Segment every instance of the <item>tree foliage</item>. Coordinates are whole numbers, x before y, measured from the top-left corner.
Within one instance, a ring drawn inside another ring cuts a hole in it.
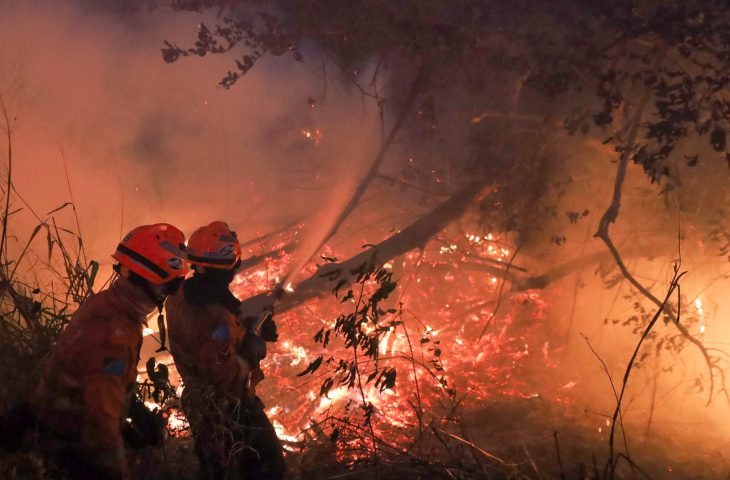
[[[554,139],[566,134],[596,139],[612,149],[617,159],[624,152],[645,171],[651,183],[662,183],[662,192],[669,192],[680,183],[704,182],[678,165],[693,167],[706,159],[730,161],[726,138],[730,117],[730,105],[723,92],[730,79],[728,22],[730,13],[727,3],[719,0],[676,2],[645,0],[551,0],[536,7],[534,2],[408,0],[401,2],[362,0],[342,2],[336,0],[222,1],[201,0],[172,2],[174,10],[215,12],[219,22],[212,27],[202,23],[191,48],[167,41],[162,51],[166,61],[173,62],[182,56],[231,55],[234,68],[223,76],[220,84],[229,89],[265,55],[292,55],[298,60],[321,60],[336,66],[342,76],[383,107],[386,121],[397,113],[416,75],[423,75],[415,108],[410,112],[400,135],[399,149],[390,155],[389,166],[397,166],[401,182],[424,192],[449,193],[454,185],[477,176],[489,177],[500,189],[480,206],[486,229],[515,232],[519,243],[552,238],[560,246],[566,237],[547,224],[563,217],[558,201],[570,186],[572,172]],[[641,114],[639,133],[633,145],[627,143],[628,129],[646,91],[650,102]]]
[[[342,304],[355,303],[351,312],[341,314],[337,317],[332,327],[323,327],[314,336],[314,341],[319,344],[326,350],[333,336],[341,340],[345,348],[352,352],[352,357],[338,358],[330,356],[325,360],[324,355],[320,355],[307,366],[299,375],[315,374],[324,364],[327,368],[327,375],[320,388],[320,396],[327,396],[332,388],[341,387],[360,391],[362,402],[361,406],[365,425],[369,425],[375,412],[372,403],[367,398],[364,389],[371,381],[380,392],[395,387],[397,372],[395,368],[381,365],[380,360],[381,344],[389,333],[398,328],[401,323],[397,318],[398,311],[393,308],[386,309],[380,304],[386,301],[397,285],[392,277],[392,273],[381,266],[376,259],[376,249],[370,259],[349,272],[355,279],[351,285],[347,274],[341,280],[342,269],[331,270],[325,274],[330,282],[335,283],[332,292]],[[324,258],[333,263],[335,259]]]

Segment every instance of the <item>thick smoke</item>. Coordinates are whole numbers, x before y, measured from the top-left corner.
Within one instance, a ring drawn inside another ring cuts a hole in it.
[[[167,221],[188,232],[215,219],[227,220],[245,240],[306,216],[330,221],[367,167],[381,142],[378,112],[373,102],[329,79],[315,53],[301,64],[288,57],[266,58],[229,91],[216,86],[230,66],[231,57],[187,58],[170,65],[163,63],[159,50],[165,38],[186,46],[199,22],[215,20],[201,15],[144,12],[121,17],[85,2],[0,2],[0,93],[16,121],[13,133],[13,183],[18,192],[40,216],[74,199],[88,255],[109,267],[109,255],[122,234],[138,224]],[[683,268],[690,271],[683,285],[687,312],[700,317],[705,340],[711,347],[725,348],[730,329],[722,323],[725,267],[717,262],[717,246],[708,242],[706,224],[716,189],[660,196],[637,166],[630,167],[620,220],[611,231],[631,270],[659,296],[663,294],[673,259],[678,256],[678,230],[683,238]],[[618,278],[610,256],[599,262],[589,262],[541,292],[550,300],[550,321],[565,347],[554,354],[555,374],[576,410],[605,430],[605,418],[594,413],[610,411],[614,398],[604,371],[580,335],[585,333],[618,382],[636,337],[631,328],[612,323],[635,315],[629,286]],[[557,187],[560,208],[540,226],[543,241],[517,257],[515,264],[528,266],[534,276],[568,262],[606,251],[594,235],[598,219],[610,201],[615,155],[597,138],[591,142],[565,136],[553,140],[566,164],[564,178],[544,179]],[[658,392],[654,424],[666,429],[685,429],[689,423],[727,421],[727,404],[718,398],[711,410],[703,407],[706,396],[694,382],[706,370],[697,351],[690,345],[678,357],[668,353],[662,366],[648,358],[634,374],[626,420],[644,426],[653,389]],[[367,203],[367,209],[356,214],[368,222],[390,214],[395,229],[424,210],[421,205],[402,206]],[[24,207],[11,222],[19,249],[37,221],[17,198],[15,207]],[[362,244],[380,239],[348,231],[346,241]],[[450,112],[467,124],[482,111],[467,112]],[[73,227],[69,210],[58,213],[59,221]],[[726,177],[715,176],[713,183],[724,189]],[[659,333],[673,333],[672,326],[662,322]],[[587,212],[574,224],[566,215]],[[314,221],[313,233],[329,228]],[[466,128],[450,133],[461,141]],[[622,282],[617,288],[605,288],[612,281]],[[317,145],[316,130],[323,136]]]
[[[88,254],[106,264],[121,234],[139,224],[166,221],[188,232],[215,219],[228,220],[245,240],[304,216],[321,214],[348,194],[338,185],[355,183],[354,179],[363,172],[378,146],[378,117],[375,107],[356,93],[325,80],[322,66],[316,60],[301,64],[288,57],[264,59],[230,91],[217,86],[220,79],[231,66],[232,58],[186,59],[169,66],[162,61],[159,49],[166,38],[185,45],[200,21],[216,21],[203,15],[143,12],[122,17],[78,2],[0,2],[0,43],[0,89],[18,122],[13,133],[13,181],[16,189],[40,216],[74,198]],[[26,237],[36,220],[26,214],[12,223],[20,241]],[[305,132],[322,132],[319,144]],[[58,221],[71,221],[62,211]]]

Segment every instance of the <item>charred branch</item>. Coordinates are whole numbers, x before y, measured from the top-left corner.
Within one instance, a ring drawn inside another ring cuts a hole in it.
[[[399,232],[375,246],[343,262],[329,264],[319,268],[315,274],[298,284],[294,292],[284,295],[276,307],[278,311],[286,311],[296,307],[311,299],[324,295],[331,290],[330,276],[340,272],[338,278],[352,280],[351,271],[364,263],[374,258],[378,262],[382,263],[416,248],[423,247],[427,241],[464,213],[482,193],[489,182],[481,178],[455,194],[447,201]],[[270,305],[272,300],[268,293],[255,296],[241,302],[241,311],[247,315],[258,316],[262,310]]]
[[[410,88],[410,90],[387,137],[383,142],[367,173],[360,183],[350,199],[344,207],[327,233],[320,241],[315,251],[319,251],[331,237],[337,233],[340,227],[357,206],[373,180],[377,177],[381,166],[385,159],[389,150],[397,137],[404,124],[408,114],[414,106],[419,94],[420,90],[426,79],[427,75],[426,67],[422,67],[418,72]]]

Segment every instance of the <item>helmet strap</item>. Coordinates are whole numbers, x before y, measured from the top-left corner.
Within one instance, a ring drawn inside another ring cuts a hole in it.
[[[167,294],[166,289],[163,288],[162,292],[156,290],[151,283],[134,272],[130,272],[129,277],[130,282],[142,289],[158,310],[158,314],[157,318],[160,340],[159,338],[160,348],[155,351],[158,352],[166,351],[166,336],[165,319],[163,313],[162,313],[164,300]]]
[[[165,318],[163,312],[164,295],[161,297],[159,293],[155,291],[155,290],[148,281],[142,281],[143,289],[156,306],[158,310],[157,322],[158,324],[160,349],[159,347],[156,351],[157,352],[167,351],[166,342],[166,335]]]
[[[150,282],[143,280],[142,285],[144,290],[156,306],[158,310],[157,322],[158,324],[160,349],[159,347],[156,351],[157,352],[167,351],[166,342],[166,336],[165,319],[163,313],[163,306],[165,295],[161,296],[160,293],[153,288]]]
[[[158,314],[157,318],[160,341],[160,348],[157,349],[156,352],[157,353],[167,350],[166,343],[166,331],[165,318],[162,312],[162,306],[161,303],[158,307]]]

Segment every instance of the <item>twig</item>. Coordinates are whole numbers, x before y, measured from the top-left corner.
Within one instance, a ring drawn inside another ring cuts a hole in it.
[[[522,245],[518,245],[515,249],[504,271],[506,275],[502,277],[500,285],[497,296],[496,304],[490,316],[484,326],[479,336],[477,342],[477,346],[481,340],[486,332],[491,323],[495,317],[501,305],[503,292],[506,281],[506,276],[510,269],[514,260],[516,257]]]
[[[417,413],[419,429],[419,438],[423,430],[423,406],[420,391],[418,377],[412,344],[404,321],[402,317],[402,303],[400,307],[401,315],[402,327],[406,337],[411,359],[412,372],[413,372],[415,388],[415,394],[417,402]]]
[[[392,184],[396,184],[401,186],[405,188],[409,188],[427,194],[442,197],[448,197],[448,193],[443,192],[439,192],[407,182],[397,178],[388,175],[377,173],[374,178],[378,179],[383,180]]]
[[[624,454],[620,453],[617,455],[617,459],[622,459],[626,461],[631,466],[633,470],[637,471],[643,475],[647,480],[652,480],[652,477],[650,476],[634,462],[631,458]]]
[[[473,450],[478,452],[487,458],[496,462],[501,465],[506,466],[516,466],[516,464],[512,464],[481,448],[472,442],[459,436],[446,431],[440,428],[433,427],[441,433],[470,447]]]
[[[525,444],[523,443],[522,442],[522,447],[525,454],[535,474],[536,474],[538,479],[541,479],[542,477],[541,473],[532,457],[529,452]]]
[[[60,151],[65,173],[66,181],[68,190],[77,230],[77,234],[79,239],[83,238],[78,214],[71,184],[69,172],[64,150],[62,147]],[[80,253],[82,256],[84,266],[88,264],[84,246],[82,242],[80,242]]]
[[[651,96],[652,90],[650,86],[646,86],[636,112],[631,122],[627,127],[628,136],[618,162],[612,200],[600,220],[598,229],[594,236],[602,240],[606,245],[623,276],[645,297],[663,310],[663,303],[638,281],[634,275],[627,268],[609,234],[609,227],[617,220],[620,209],[623,185],[625,180],[628,163],[635,149],[639,129],[644,112]],[[724,391],[725,389],[724,372],[716,366],[706,347],[687,330],[677,319],[671,310],[667,309],[666,314],[672,319],[672,323],[687,340],[698,348],[703,356],[709,371],[710,388],[707,404],[711,404],[714,391],[714,372],[719,369]],[[657,65],[661,60],[661,54],[657,61]]]
[[[335,234],[346,219],[358,205],[362,197],[372,181],[376,176],[389,150],[399,133],[408,114],[413,106],[427,75],[426,74],[426,67],[421,67],[414,80],[409,93],[405,100],[397,118],[387,137],[383,142],[367,173],[347,203],[341,211],[332,226],[325,235],[314,250],[315,252],[320,250],[325,243]]]
[[[5,129],[7,144],[7,168],[6,195],[2,223],[2,233],[0,236],[0,255],[4,256],[7,263],[7,247],[6,243],[9,211],[10,207],[10,199],[12,187],[12,130],[9,112],[2,93],[0,91],[0,108],[5,124]]]
[[[620,398],[611,374],[609,370],[607,365],[603,359],[592,346],[587,336],[583,334],[582,335],[588,346],[591,351],[601,364],[609,380],[610,385],[616,402],[620,404]],[[621,428],[624,442],[624,446],[628,454],[628,445],[625,430],[623,426],[623,416],[622,412],[619,412],[619,420],[621,424]]]
[[[562,461],[561,457],[559,444],[558,437],[558,432],[554,430],[554,439],[557,457],[559,467],[560,471],[560,476],[561,480],[566,480],[566,475],[565,475]]]
[[[606,478],[614,479],[617,458],[614,454],[614,444],[616,421],[620,414],[622,403],[630,375],[641,347],[659,318],[664,313],[670,298],[674,291],[678,288],[680,279],[684,276],[686,272],[680,272],[678,263],[674,265],[674,274],[664,300],[661,304],[643,332],[626,367],[622,382],[622,386],[618,398],[617,404],[612,417],[612,422],[609,440],[609,458],[604,472],[608,474]]]
[[[290,229],[296,225],[300,223],[306,219],[306,217],[300,217],[289,222],[283,226],[270,232],[249,240],[241,242],[241,248],[260,243],[274,236],[284,232]]]

